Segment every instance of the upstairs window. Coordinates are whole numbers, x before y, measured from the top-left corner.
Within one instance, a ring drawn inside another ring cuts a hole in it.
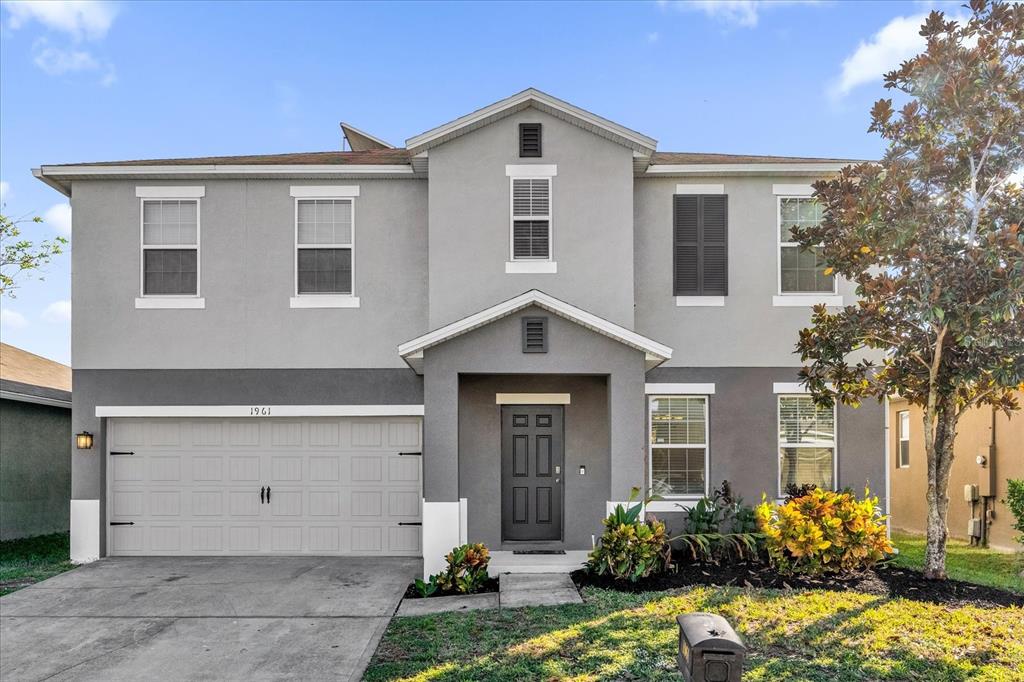
[[[512,178],[512,217],[511,251],[512,260],[551,260],[551,178]]]
[[[792,230],[796,227],[805,227],[819,224],[822,219],[822,210],[820,204],[812,197],[779,197],[779,290],[781,294],[835,293],[835,281],[833,276],[823,273],[826,267],[820,245],[803,249],[793,239]]]
[[[521,123],[519,126],[519,156],[523,158],[538,158],[542,156],[542,128],[540,123]]]
[[[780,480],[779,491],[780,498],[790,485],[799,486],[811,484],[824,489],[833,489],[835,469],[835,409],[817,405],[809,395],[781,395],[778,399]]]
[[[297,199],[296,250],[296,290],[298,295],[316,295],[320,294],[351,295],[353,290],[354,205],[352,199]]]
[[[142,296],[199,296],[199,214],[198,199],[182,200],[154,200],[144,199],[142,203],[143,222],[142,231]]]

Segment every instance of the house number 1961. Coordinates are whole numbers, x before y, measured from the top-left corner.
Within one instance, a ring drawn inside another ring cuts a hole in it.
[[[270,407],[264,406],[252,406],[250,409],[250,416],[270,416],[271,412]]]

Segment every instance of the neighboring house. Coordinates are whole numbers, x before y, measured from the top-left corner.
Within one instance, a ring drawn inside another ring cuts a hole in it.
[[[819,219],[810,184],[844,167],[846,160],[657,152],[655,140],[532,88],[411,138],[400,150],[344,125],[352,151],[55,165],[34,170],[37,177],[70,197],[74,211],[73,279],[75,383],[74,429],[98,433],[96,448],[73,456],[72,544],[76,560],[111,554],[422,554],[429,573],[452,546],[467,540],[502,548],[588,550],[610,505],[627,499],[633,486],[652,488],[666,498],[648,508],[668,517],[727,479],[749,500],[779,496],[788,482],[885,490],[884,413],[880,406],[818,410],[798,384],[797,331],[809,322],[812,304],[853,304],[854,285],[825,276],[820,260],[790,244],[786,225]]]
[[[70,367],[0,342],[0,541],[68,530],[71,489],[71,406],[72,371]]]
[[[960,420],[954,445],[954,456],[948,488],[949,502],[947,524],[951,537],[985,542],[995,548],[1019,550],[1020,546],[1015,539],[1019,533],[1012,528],[1016,520],[1002,501],[1007,495],[1007,479],[1024,479],[1024,417],[1019,412],[1009,418],[1002,412],[987,406],[970,409]],[[924,534],[927,524],[927,464],[923,438],[924,428],[921,408],[897,398],[889,401],[891,468],[891,524],[893,528]],[[1024,393],[1018,393],[1018,400],[1024,403]]]

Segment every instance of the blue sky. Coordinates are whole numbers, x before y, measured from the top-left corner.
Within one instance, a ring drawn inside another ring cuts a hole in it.
[[[339,149],[342,142],[338,122],[344,120],[393,144],[532,85],[659,140],[659,150],[870,158],[882,151],[878,138],[866,133],[870,103],[883,94],[880,74],[921,48],[917,27],[930,4],[919,2],[740,2],[534,3],[217,3],[1,2],[0,17],[0,176],[5,215],[45,215],[47,224],[25,229],[35,240],[70,233],[70,211],[63,196],[32,178],[30,169],[43,163]],[[3,300],[0,336],[6,342],[63,362],[70,362],[70,257],[64,254],[48,267],[44,281],[24,281],[15,300]]]

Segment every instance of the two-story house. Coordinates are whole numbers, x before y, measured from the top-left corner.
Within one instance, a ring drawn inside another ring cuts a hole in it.
[[[884,411],[879,405],[817,409],[798,383],[797,331],[809,322],[812,304],[853,304],[854,286],[826,275],[817,254],[790,243],[790,226],[821,219],[809,184],[845,166],[846,160],[658,152],[655,140],[532,88],[411,138],[399,149],[343,124],[352,151],[46,165],[34,174],[72,199],[73,211],[73,429],[93,434],[93,446],[73,454],[72,545],[76,561],[111,555],[341,554],[422,556],[429,574],[460,541],[484,542],[493,550],[589,550],[610,505],[625,500],[635,485],[663,496],[647,510],[668,518],[727,478],[747,500],[778,496],[789,482],[886,490]]]

